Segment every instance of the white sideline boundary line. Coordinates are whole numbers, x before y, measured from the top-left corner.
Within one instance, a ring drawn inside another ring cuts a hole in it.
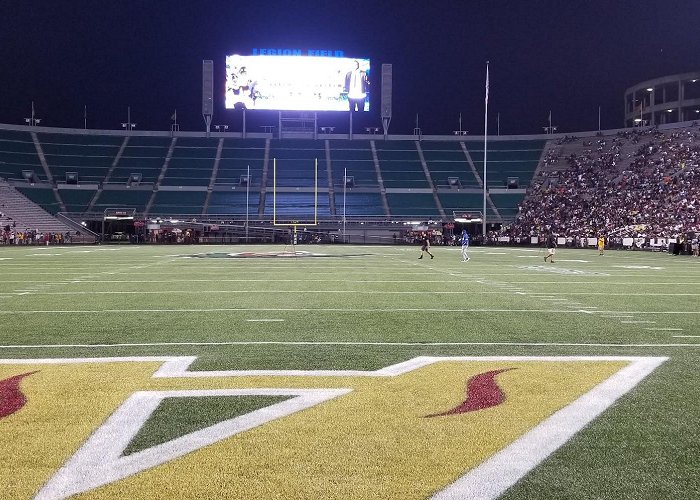
[[[544,347],[638,347],[700,347],[700,344],[670,343],[665,344],[649,343],[597,343],[533,342],[379,342],[307,341],[235,341],[213,342],[194,342],[163,342],[141,343],[89,344],[48,344],[0,345],[0,349],[53,349],[74,348],[97,349],[101,348],[191,346],[244,346],[267,345],[298,346],[424,346],[428,347],[473,346],[487,346]],[[700,336],[673,336],[679,338],[700,338]],[[153,360],[164,360],[170,358],[154,357]]]
[[[206,308],[159,309],[155,308],[143,309],[81,309],[49,310],[0,310],[0,315],[65,314],[146,313],[201,313],[224,312],[340,312],[355,313],[359,312],[368,313],[398,313],[411,312],[424,313],[428,312],[451,313],[541,313],[547,314],[558,313],[566,314],[581,313],[613,314],[642,315],[700,315],[700,310],[690,311],[612,311],[608,310],[584,311],[582,309],[598,309],[594,306],[584,306],[576,310],[542,309],[524,309],[452,308],[302,308]]]

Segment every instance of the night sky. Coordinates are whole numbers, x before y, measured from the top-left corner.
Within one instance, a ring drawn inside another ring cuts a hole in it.
[[[483,134],[485,61],[490,60],[489,133],[496,133],[496,115],[500,112],[501,134],[541,134],[551,108],[554,124],[564,133],[598,128],[598,105],[602,107],[602,128],[621,128],[623,121],[623,94],[626,87],[663,75],[700,70],[700,0],[485,1],[271,1],[167,1],[0,0],[4,18],[0,32],[0,123],[23,124],[35,100],[36,114],[46,126],[83,128],[83,106],[87,106],[88,128],[120,129],[129,105],[138,130],[169,130],[171,114],[176,107],[182,130],[204,130],[201,114],[201,60],[212,59],[215,65],[215,124],[229,124],[229,131],[240,131],[241,113],[224,110],[224,55],[232,53],[250,54],[252,48],[287,48],[344,50],[349,57],[369,57],[372,62],[375,99],[378,95],[381,63],[393,63],[394,116],[389,133],[412,133],[417,113],[424,134],[448,134],[457,127],[460,112],[463,117],[463,128],[475,135]],[[259,131],[259,124],[276,124],[276,113],[247,112],[248,131]],[[378,99],[361,125],[380,125]],[[339,113],[319,116],[319,125],[347,121]]]

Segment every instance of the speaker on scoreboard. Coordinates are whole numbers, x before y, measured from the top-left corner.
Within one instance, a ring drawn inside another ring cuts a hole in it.
[[[213,115],[213,60],[203,60],[202,73],[202,115]]]
[[[519,177],[508,177],[507,180],[506,185],[507,189],[518,189],[519,185]]]
[[[66,172],[65,175],[65,180],[66,184],[77,185],[78,183],[78,173],[76,172]]]
[[[392,64],[382,64],[381,98],[381,118],[392,118]]]

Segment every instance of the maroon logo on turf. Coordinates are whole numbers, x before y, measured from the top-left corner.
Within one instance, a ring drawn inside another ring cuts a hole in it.
[[[19,375],[0,381],[0,418],[6,417],[16,412],[24,406],[27,400],[26,396],[20,391],[20,383],[22,379],[36,372],[36,371]]]
[[[515,369],[513,368],[507,368],[482,373],[474,376],[469,379],[467,383],[467,399],[459,405],[447,411],[435,414],[427,415],[426,418],[453,415],[471,412],[485,409],[500,405],[505,399],[505,395],[495,381],[495,376],[503,372]]]

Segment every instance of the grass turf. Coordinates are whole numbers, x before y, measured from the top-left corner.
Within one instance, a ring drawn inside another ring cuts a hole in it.
[[[510,490],[505,498],[688,498],[700,495],[696,472],[700,454],[700,416],[697,410],[700,390],[694,381],[700,350],[700,260],[657,253],[609,252],[600,258],[595,250],[560,250],[555,264],[544,263],[537,249],[473,248],[470,263],[460,263],[458,248],[435,248],[435,260],[417,260],[420,251],[412,247],[302,247],[328,257],[264,259],[195,259],[184,257],[195,253],[248,251],[242,247],[118,247],[77,248],[0,248],[0,309],[2,358],[19,358],[148,355],[198,355],[192,369],[375,369],[420,355],[667,355],[671,359]],[[276,248],[258,247],[265,252]]]

